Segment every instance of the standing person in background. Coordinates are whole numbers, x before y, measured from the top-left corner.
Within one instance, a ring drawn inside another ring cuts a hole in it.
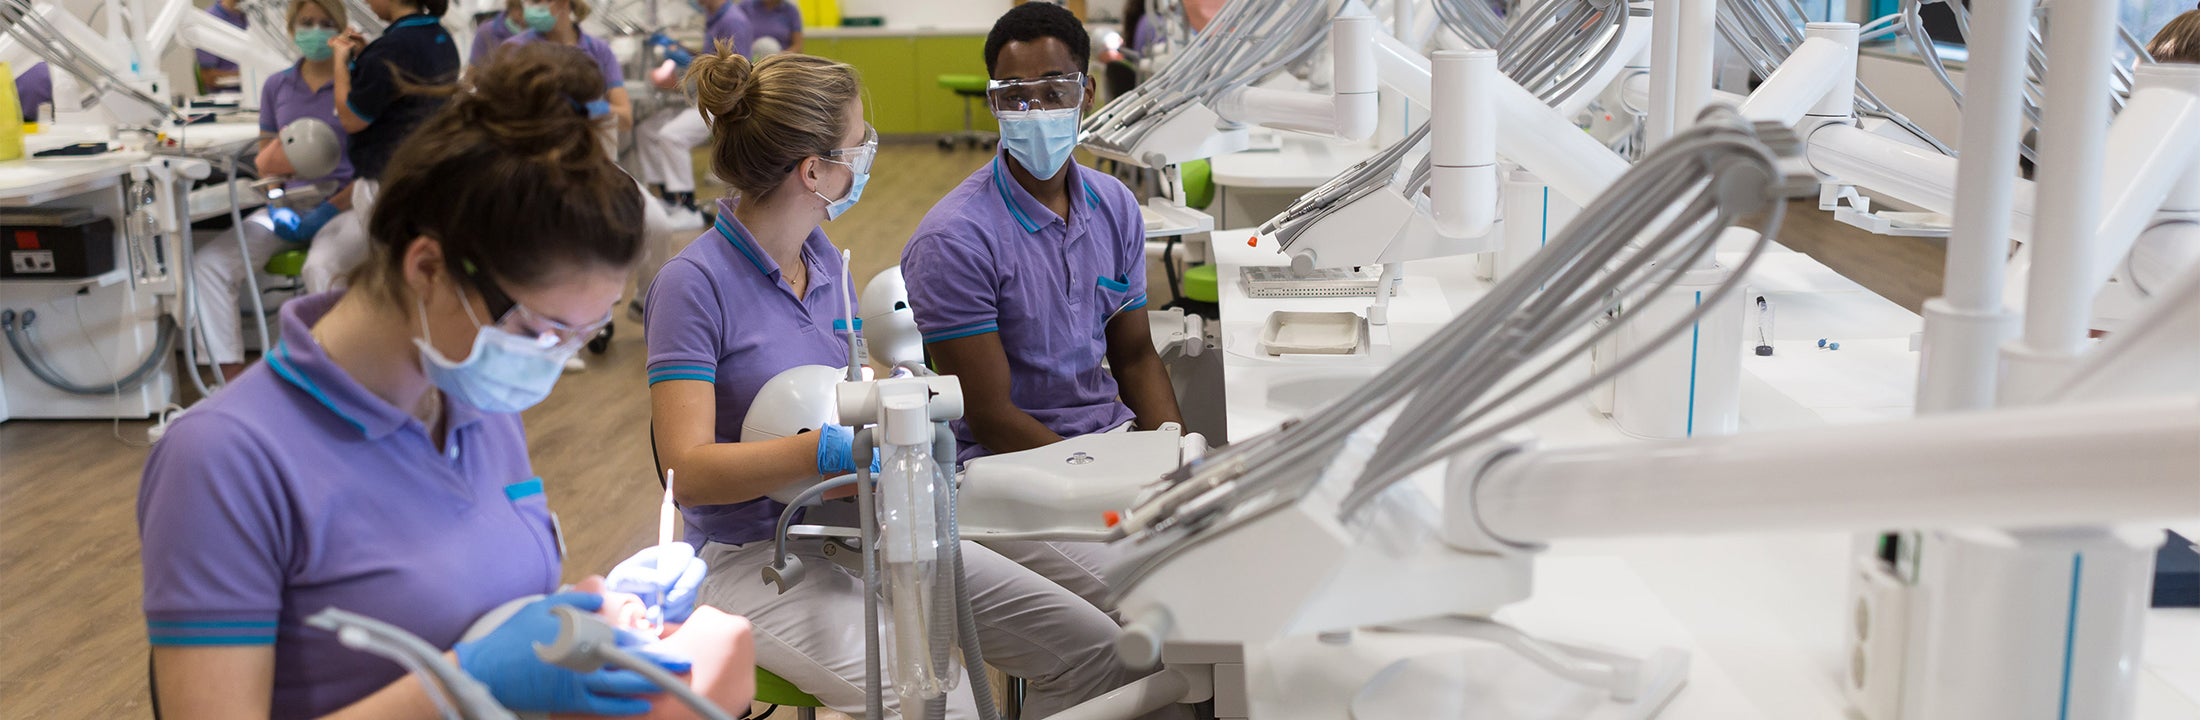
[[[448,0],[367,0],[369,6],[388,26],[383,35],[370,44],[355,30],[349,30],[331,42],[335,65],[349,71],[336,73],[334,98],[341,129],[350,134],[348,156],[356,174],[352,188],[353,222],[343,223],[317,241],[310,250],[301,275],[310,293],[333,289],[342,277],[366,258],[369,242],[363,217],[371,217],[380,177],[402,140],[443,105],[443,95],[407,91],[455,83],[460,69],[457,47],[438,20],[448,7]]]
[[[608,104],[608,110],[617,120],[618,131],[625,132],[633,127],[633,110],[629,96],[624,86],[624,75],[616,55],[605,41],[582,31],[578,25],[590,15],[591,7],[585,0],[528,0],[522,4],[522,17],[528,31],[504,41],[506,46],[516,46],[545,41],[579,49],[597,65],[606,82],[603,101]]]
[[[710,130],[694,107],[672,107],[660,111],[635,125],[636,156],[642,182],[650,186],[667,204],[693,212],[699,212],[695,197],[695,174],[692,150],[710,138]],[[751,20],[736,0],[690,0],[691,7],[707,19],[704,53],[714,53],[723,49],[746,55],[753,44],[756,36]],[[675,75],[654,82],[661,91],[681,88],[679,77]]]
[[[202,92],[213,92],[222,81],[235,78],[239,72],[235,62],[200,49],[195,54],[198,73],[199,87]],[[219,0],[207,8],[208,13],[240,29],[248,28],[248,19],[236,5],[239,0]]]
[[[468,66],[478,66],[488,62],[493,51],[511,38],[527,31],[522,18],[524,11],[522,0],[506,0],[503,10],[489,15],[487,19],[478,23],[467,60]]]
[[[751,22],[757,39],[772,38],[778,42],[780,52],[803,53],[803,20],[800,8],[787,0],[745,0],[742,7]],[[748,47],[740,51],[749,52]]]
[[[308,243],[351,206],[349,183],[354,173],[350,162],[342,161],[325,177],[295,177],[276,134],[295,120],[314,119],[331,125],[341,143],[345,137],[336,114],[333,86],[337,72],[329,42],[347,23],[342,0],[291,0],[286,22],[302,58],[294,67],[267,78],[261,91],[259,156],[256,165],[264,176],[290,176],[286,188],[294,191],[326,181],[338,185],[326,202],[309,209],[264,208],[249,215],[239,229],[244,247],[240,248],[237,234],[225,234],[202,243],[192,267],[196,282],[195,307],[207,341],[207,358],[226,380],[234,380],[245,370],[240,313],[245,273],[253,272],[286,243]]]

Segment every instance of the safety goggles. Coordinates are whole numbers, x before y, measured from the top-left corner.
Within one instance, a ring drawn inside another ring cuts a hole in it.
[[[459,271],[482,295],[493,321],[490,325],[501,331],[523,338],[534,338],[539,346],[558,353],[572,352],[593,338],[613,320],[613,313],[608,311],[602,319],[579,326],[570,325],[538,313],[514,300],[483,273],[479,272],[471,262],[461,261]]]
[[[1040,110],[1055,110],[1080,107],[1084,102],[1085,74],[1081,72],[1025,79],[993,80],[988,82],[987,97],[989,107],[994,114]]]
[[[867,174],[871,171],[878,147],[878,135],[875,129],[867,124],[864,141],[858,146],[827,151],[820,157],[848,166],[857,174]]]

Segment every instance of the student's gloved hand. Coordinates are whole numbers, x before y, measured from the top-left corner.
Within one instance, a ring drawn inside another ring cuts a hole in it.
[[[831,478],[854,473],[856,469],[853,453],[853,430],[847,427],[828,423],[818,433],[817,468],[824,477]],[[880,472],[880,454],[875,451],[869,468],[872,473]]]
[[[606,579],[606,586],[610,591],[634,594],[647,603],[656,603],[662,595],[663,603],[659,607],[662,622],[684,623],[696,608],[698,589],[706,574],[706,564],[696,557],[694,547],[684,542],[674,542],[646,548],[616,566]]]
[[[659,48],[667,59],[671,60],[681,67],[685,67],[692,63],[694,55],[665,34],[659,31],[649,38],[650,43]]]
[[[279,207],[271,209],[269,215],[277,236],[287,242],[302,243],[311,241],[321,228],[340,214],[341,210],[331,203],[324,202],[307,213],[301,214],[291,209]]]
[[[498,702],[515,711],[623,716],[642,715],[650,710],[649,701],[637,696],[654,694],[662,691],[641,675],[628,670],[604,669],[582,674],[539,660],[533,645],[554,643],[561,623],[550,608],[562,604],[593,612],[601,607],[602,597],[594,593],[560,593],[529,603],[482,639],[459,644],[455,649],[460,669],[487,686]],[[642,648],[649,640],[630,631],[616,630],[620,647],[678,674],[690,671],[689,660]]]

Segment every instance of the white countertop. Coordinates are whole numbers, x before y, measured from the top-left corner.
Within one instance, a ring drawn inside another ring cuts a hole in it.
[[[0,204],[35,205],[60,197],[94,190],[114,184],[131,166],[150,157],[148,152],[114,151],[97,156],[29,157],[0,163]],[[181,138],[190,152],[238,150],[259,137],[258,124],[250,122],[221,122],[189,126]],[[65,130],[26,135],[26,153],[94,139],[73,135]]]
[[[804,28],[805,38],[858,38],[891,37],[985,36],[990,30],[990,25],[962,26],[904,26],[889,25],[876,27]]]
[[[1305,189],[1316,187],[1382,149],[1369,141],[1349,142],[1319,139],[1305,134],[1283,132],[1280,146],[1274,149],[1254,149],[1218,156],[1211,160],[1213,182],[1230,188]]]
[[[1661,644],[1691,651],[1691,680],[1661,719],[1754,718],[1849,720],[1842,691],[1849,535],[1812,533],[1558,542],[1539,558],[1536,596],[1501,613],[1500,618],[1560,640],[1599,644],[1639,654]],[[1747,430],[1895,419],[1909,416],[1918,356],[1908,345],[1921,320],[1800,253],[1776,247],[1762,257],[1747,279],[1750,295],[1765,295],[1775,308],[1772,358],[1760,358],[1743,349],[1742,426]],[[1267,314],[1276,310],[1363,312],[1370,299],[1247,299],[1237,281],[1239,266],[1287,264],[1269,240],[1248,248],[1249,230],[1231,229],[1211,236],[1218,265],[1225,395],[1231,437],[1243,439],[1310,412],[1357,387],[1481,296],[1488,284],[1475,278],[1471,257],[1409,262],[1387,327],[1372,327],[1370,351],[1354,356],[1270,358],[1253,345]],[[2138,692],[2138,718],[2193,718],[2201,707],[2196,610],[2154,610],[2148,616],[2145,668]],[[1584,399],[1530,423],[1540,442],[1555,445],[1625,442],[1625,437]],[[1838,352],[1815,347],[1821,337],[1842,343]],[[1722,262],[1732,265],[1741,256],[1723,247]]]

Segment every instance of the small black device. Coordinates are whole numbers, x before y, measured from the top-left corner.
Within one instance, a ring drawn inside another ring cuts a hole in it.
[[[1755,304],[1758,310],[1758,320],[1757,327],[1760,343],[1755,346],[1754,350],[1755,356],[1768,357],[1774,355],[1774,348],[1770,344],[1769,338],[1771,330],[1773,310],[1768,300],[1762,295],[1756,297]]]
[[[0,278],[37,279],[66,279],[95,277],[116,268],[115,222],[88,209],[23,208],[0,211],[0,253],[7,261],[0,265]]]
[[[109,151],[109,144],[102,142],[87,142],[53,148],[32,153],[34,157],[87,156],[103,154]]]

